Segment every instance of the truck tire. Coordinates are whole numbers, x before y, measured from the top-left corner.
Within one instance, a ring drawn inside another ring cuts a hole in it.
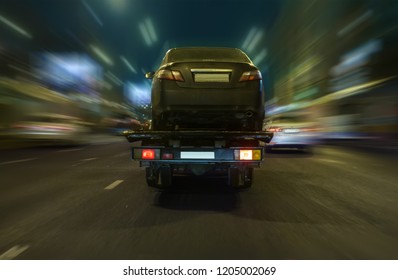
[[[171,186],[172,182],[172,172],[170,167],[168,166],[163,166],[157,169],[156,169],[152,167],[146,167],[146,181],[148,186],[153,187],[159,189],[163,189],[168,187]]]
[[[251,167],[247,167],[244,169],[243,188],[250,188],[252,186],[253,176],[253,168]]]
[[[146,170],[146,182],[148,186],[153,187],[158,187],[158,174],[155,173],[152,167],[146,167],[145,172]]]
[[[228,185],[233,188],[238,188],[240,184],[240,173],[238,168],[229,168],[228,171]]]
[[[229,168],[228,171],[228,185],[233,188],[238,189],[246,189],[251,187],[252,186],[253,174],[253,168],[251,167],[245,167],[242,169],[234,167],[235,168]]]
[[[172,185],[172,171],[170,166],[163,166],[159,168],[160,183],[160,187],[162,188],[166,188]]]

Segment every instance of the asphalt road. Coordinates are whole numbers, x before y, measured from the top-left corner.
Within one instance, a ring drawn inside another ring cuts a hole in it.
[[[1,152],[0,163],[0,259],[239,259],[398,259],[398,176],[396,155],[379,153],[341,147],[323,146],[315,148],[313,154],[279,151],[269,154],[262,167],[255,170],[253,187],[249,191],[239,192],[228,191],[223,179],[195,178],[177,178],[174,191],[160,193],[147,187],[145,183],[144,170],[130,160],[130,144],[118,137],[111,141],[76,147],[29,148]]]

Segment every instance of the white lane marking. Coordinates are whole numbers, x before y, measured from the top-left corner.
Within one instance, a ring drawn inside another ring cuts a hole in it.
[[[94,158],[91,158],[83,159],[80,161],[89,161],[97,159],[95,156]]]
[[[327,159],[316,158],[315,160],[326,162],[330,163],[345,164],[346,164],[346,163],[339,161]]]
[[[82,159],[77,163],[71,166],[73,167],[83,164],[83,163],[97,159],[98,158],[89,158],[85,159]]]
[[[0,256],[0,260],[9,260],[13,259],[28,249],[29,247],[28,245],[22,246],[17,245],[8,250]]]
[[[123,182],[125,180],[116,180],[116,181],[106,187],[105,186],[105,190],[111,190],[113,189]]]
[[[56,152],[60,153],[67,152],[76,151],[83,150],[83,148],[75,148],[73,149],[69,149],[59,150]]]
[[[30,161],[38,159],[39,158],[27,158],[29,159],[25,159],[10,161],[0,163],[0,165],[3,165],[10,164],[23,162]]]

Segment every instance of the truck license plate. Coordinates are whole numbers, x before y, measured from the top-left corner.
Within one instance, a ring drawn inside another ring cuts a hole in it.
[[[180,156],[181,159],[215,159],[215,153],[212,151],[181,151]]]

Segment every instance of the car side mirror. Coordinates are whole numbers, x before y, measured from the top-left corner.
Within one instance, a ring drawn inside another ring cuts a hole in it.
[[[145,78],[148,79],[153,79],[153,78],[155,74],[155,72],[148,72],[145,74]]]

